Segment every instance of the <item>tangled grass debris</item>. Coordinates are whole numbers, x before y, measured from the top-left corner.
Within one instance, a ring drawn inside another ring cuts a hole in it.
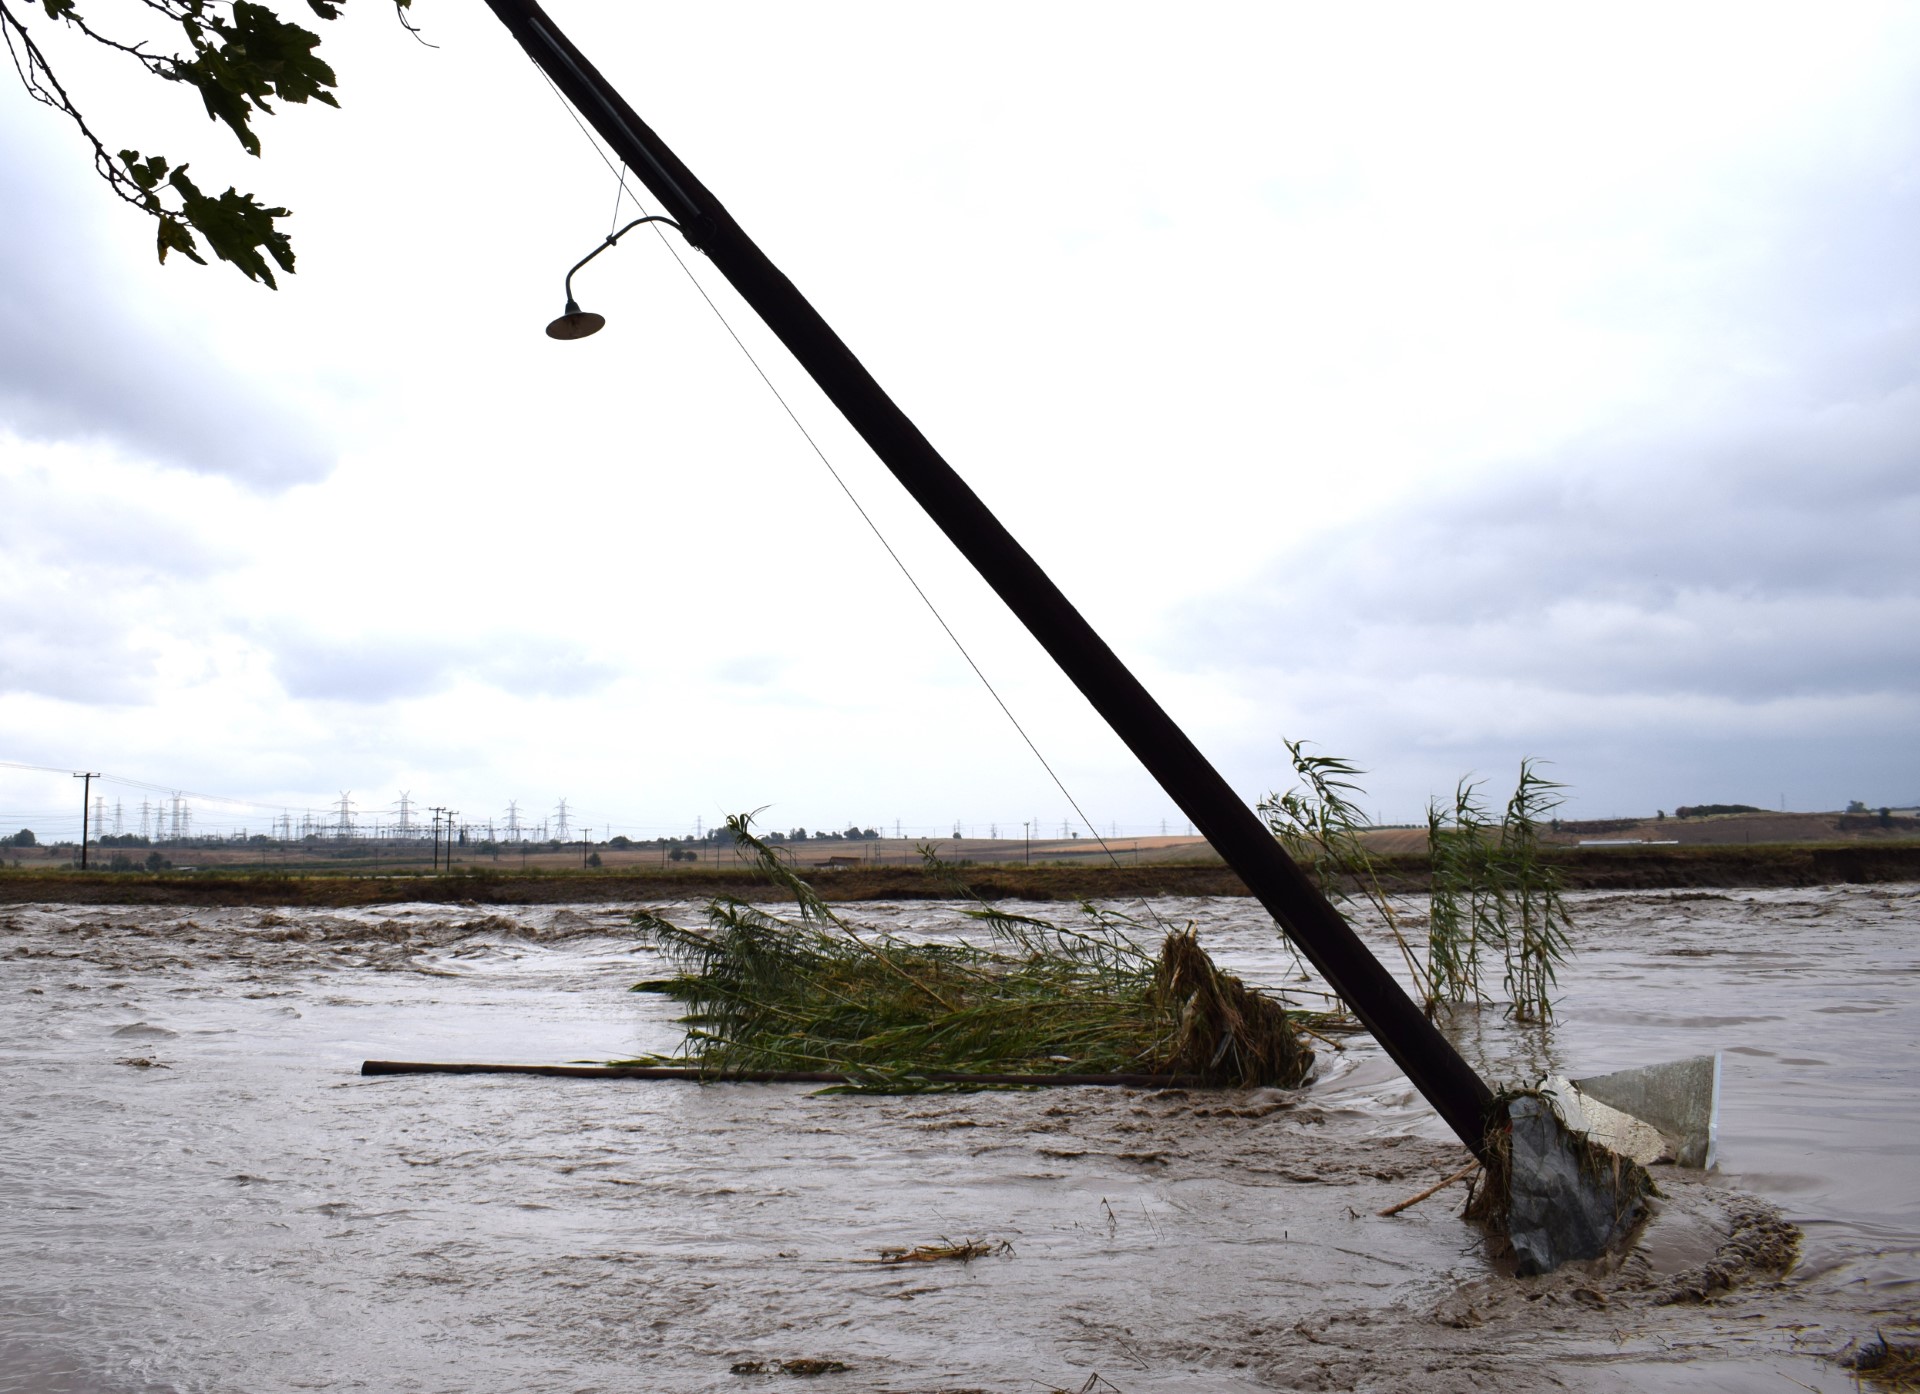
[[[775,1361],[748,1360],[732,1363],[730,1373],[740,1375],[783,1374],[798,1377],[808,1377],[849,1372],[852,1367],[844,1362],[832,1359],[798,1358]]]
[[[958,1243],[944,1240],[937,1243],[905,1247],[883,1248],[875,1262],[882,1266],[894,1266],[951,1261],[967,1263],[977,1258],[1012,1254],[1012,1244],[1007,1241],[964,1240]]]
[[[1857,1380],[1867,1388],[1901,1394],[1920,1391],[1920,1345],[1890,1341],[1882,1334],[1876,1333],[1875,1339],[1860,1346],[1841,1362],[1855,1373]]]
[[[943,1086],[939,1075],[1132,1075],[1194,1078],[1223,1086],[1299,1085],[1314,1062],[1286,1005],[1220,970],[1200,946],[1192,925],[1166,932],[1157,954],[1141,946],[1156,931],[1142,923],[1086,903],[1078,927],[1007,912],[976,898],[963,912],[987,941],[914,942],[852,924],[796,874],[780,850],[754,836],[747,815],[727,820],[743,856],[794,898],[795,912],[785,916],[725,895],[708,903],[705,928],[685,928],[647,911],[634,921],[676,968],[676,976],[635,985],[685,1003],[683,1060],[719,1077],[751,1070],[841,1071],[854,1089],[895,1093]]]

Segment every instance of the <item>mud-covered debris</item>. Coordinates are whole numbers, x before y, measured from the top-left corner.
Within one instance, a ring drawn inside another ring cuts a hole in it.
[[[778,1361],[753,1360],[736,1362],[730,1366],[730,1373],[737,1375],[784,1374],[792,1376],[807,1377],[850,1372],[851,1366],[839,1360],[811,1358],[798,1358]]]
[[[1840,1363],[1855,1373],[1864,1385],[1880,1391],[1894,1391],[1898,1394],[1920,1390],[1920,1345],[1888,1341],[1883,1334],[1876,1332],[1873,1339],[1860,1345],[1842,1358]]]
[[[1656,1300],[1662,1305],[1704,1302],[1762,1276],[1777,1276],[1788,1272],[1797,1260],[1801,1232],[1769,1205],[1749,1199],[1729,1210],[1730,1232],[1709,1262],[1678,1274],[1662,1290]]]
[[[882,1248],[879,1259],[873,1261],[885,1266],[946,1261],[970,1262],[974,1259],[996,1255],[1011,1255],[1013,1251],[1010,1242],[969,1240],[954,1243],[944,1240],[938,1243],[907,1247]]]

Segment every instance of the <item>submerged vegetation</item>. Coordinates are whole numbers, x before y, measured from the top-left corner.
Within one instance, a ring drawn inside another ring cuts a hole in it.
[[[944,1076],[1118,1074],[1196,1078],[1223,1085],[1298,1085],[1313,1064],[1285,1005],[1216,968],[1190,927],[1167,929],[1157,954],[1141,946],[1155,928],[1085,903],[1077,927],[1005,912],[977,899],[964,911],[985,942],[915,942],[854,925],[794,872],[785,854],[752,833],[750,817],[737,816],[727,824],[755,869],[792,895],[794,912],[785,916],[724,894],[708,903],[705,928],[681,927],[647,911],[634,920],[678,969],[676,976],[637,985],[684,1002],[685,1060],[717,1075],[762,1070],[837,1071],[864,1089],[892,1091],[930,1087]]]
[[[1522,760],[1517,787],[1497,823],[1491,821],[1474,783],[1462,780],[1450,807],[1434,802],[1428,810],[1429,905],[1424,943],[1417,946],[1408,934],[1419,916],[1384,889],[1380,871],[1358,836],[1371,825],[1356,802],[1364,793],[1353,778],[1363,772],[1337,757],[1305,753],[1304,742],[1286,741],[1299,787],[1264,799],[1258,807],[1273,832],[1310,870],[1336,904],[1358,896],[1374,907],[1391,933],[1430,1014],[1444,1005],[1489,999],[1483,983],[1488,962],[1496,957],[1503,967],[1502,989],[1511,1015],[1522,1022],[1550,1020],[1556,968],[1572,950],[1560,876],[1544,855],[1538,832],[1559,804],[1558,784],[1539,775],[1533,760]]]

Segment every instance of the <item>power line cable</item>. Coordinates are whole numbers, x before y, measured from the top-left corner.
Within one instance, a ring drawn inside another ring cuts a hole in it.
[[[954,646],[972,670],[1110,861],[1117,867],[1121,861],[1005,701],[811,433],[658,224],[652,230],[743,355]],[[645,214],[645,201],[627,186],[625,165],[616,168],[596,137],[551,78],[529,56],[529,62],[540,75],[636,208]]]

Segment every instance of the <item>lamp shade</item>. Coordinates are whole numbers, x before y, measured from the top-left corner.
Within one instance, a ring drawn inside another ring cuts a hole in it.
[[[605,318],[597,313],[579,310],[577,306],[569,304],[568,311],[548,324],[546,331],[548,336],[557,340],[572,340],[587,337],[599,331],[606,323]]]

